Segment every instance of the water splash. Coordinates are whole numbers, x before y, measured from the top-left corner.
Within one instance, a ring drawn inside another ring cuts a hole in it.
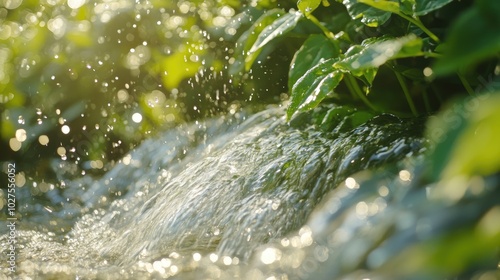
[[[220,266],[237,270],[248,261],[257,247],[270,242],[287,243],[281,239],[295,231],[299,232],[298,237],[289,239],[290,246],[296,248],[309,247],[313,242],[313,234],[319,227],[303,227],[309,216],[324,196],[354,172],[419,153],[425,142],[417,136],[422,132],[419,122],[404,122],[397,118],[384,116],[373,119],[358,127],[352,127],[341,121],[342,128],[331,131],[322,130],[313,124],[316,118],[307,114],[287,125],[282,108],[272,108],[250,116],[240,114],[189,125],[169,131],[157,140],[148,140],[98,181],[93,181],[88,177],[72,182],[77,188],[68,187],[64,196],[71,201],[79,201],[86,206],[72,215],[77,219],[68,235],[46,234],[34,231],[24,232],[19,238],[26,248],[38,247],[40,253],[32,254],[30,249],[22,250],[19,269],[33,275],[84,275],[92,277],[112,272],[126,278],[142,273],[147,276],[160,275],[167,276],[187,272],[197,267],[203,270]],[[274,246],[259,257],[262,264],[271,265],[290,259]],[[358,215],[374,216],[382,205],[381,201],[360,206]],[[68,217],[71,207],[55,214],[61,220]],[[225,271],[217,268],[215,274],[221,276]],[[56,250],[58,255],[47,256],[51,250]],[[324,249],[315,252],[322,258]],[[82,272],[91,267],[91,272]]]

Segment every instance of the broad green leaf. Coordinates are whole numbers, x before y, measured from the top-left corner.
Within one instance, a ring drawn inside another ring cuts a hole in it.
[[[245,61],[245,70],[249,71],[253,63],[258,56],[264,46],[274,39],[282,36],[293,30],[302,16],[302,14],[298,12],[292,12],[284,15],[274,20],[270,25],[266,26],[258,36],[252,46],[248,51]]]
[[[322,0],[299,0],[297,4],[298,8],[304,15],[308,16],[320,5],[321,1]]]
[[[349,70],[345,69],[343,70],[346,71],[362,80],[366,85],[370,87],[371,86],[376,75],[378,70],[378,68],[365,68],[363,69],[353,69]],[[361,52],[367,47],[363,45],[352,45],[346,52],[343,59],[357,55]],[[364,41],[367,42],[367,43],[373,39],[368,39]]]
[[[301,77],[297,81],[293,86],[291,92],[291,102],[287,110],[287,118],[290,119],[294,113],[309,110],[315,107],[330,93],[338,86],[343,77],[343,73],[340,71],[333,68],[333,64],[339,59],[337,57],[322,61],[314,67],[310,69]]]
[[[261,33],[265,28],[273,23],[273,22],[286,12],[280,9],[274,9],[268,11],[261,16],[250,28],[239,37],[236,43],[235,58],[235,62],[231,65],[230,70],[230,74],[234,75],[242,72],[245,68],[245,62],[248,52],[252,47],[258,38]],[[254,54],[256,58],[260,52],[260,49],[259,52]]]
[[[376,27],[383,24],[390,18],[391,14],[390,12],[384,11],[370,6],[362,3],[356,0],[343,0],[342,2],[346,7],[349,14],[353,19],[357,19],[361,18],[361,22],[368,26],[372,27]]]
[[[384,11],[392,13],[396,13],[396,14],[400,12],[400,7],[398,2],[390,1],[384,1],[364,0],[358,0],[359,3],[362,3],[378,9]]]
[[[414,35],[408,35],[408,36],[397,38],[381,38],[365,40],[361,46],[354,46],[354,51],[350,50],[346,53],[346,57],[335,64],[334,67],[351,73],[359,77],[365,71],[363,70],[377,68],[390,60],[415,56],[421,53],[422,44],[422,39]]]
[[[363,3],[380,10],[397,14],[402,13],[413,16],[420,16],[425,15],[440,8],[453,1],[454,0],[400,0],[399,2],[387,0],[383,1],[371,0],[358,0],[359,3]]]
[[[290,66],[288,85],[290,90],[298,79],[304,75],[308,70],[317,65],[320,61],[338,56],[340,52],[339,47],[335,45],[327,38],[321,34],[314,34],[309,37],[295,54]]]
[[[415,7],[416,7],[416,0],[400,0],[399,3],[399,10],[403,13],[409,15],[413,15]]]
[[[371,87],[371,86],[376,75],[378,71],[378,68],[367,68],[369,69],[364,69],[364,70],[361,76],[358,77],[366,84],[366,85]]]
[[[415,4],[413,10],[413,14],[417,16],[420,16],[425,15],[442,7],[452,2],[454,0],[414,0]]]
[[[497,13],[500,13],[500,6],[497,0],[484,0],[475,2],[475,6],[463,13],[456,22],[452,25],[446,42],[444,48],[443,57],[437,61],[433,70],[436,75],[442,75],[452,73],[460,68],[465,67],[478,62],[487,58],[496,56],[500,51],[500,20]]]

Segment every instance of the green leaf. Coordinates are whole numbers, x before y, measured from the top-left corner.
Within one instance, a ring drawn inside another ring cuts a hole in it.
[[[366,85],[370,87],[371,86],[379,68],[352,69],[347,69],[343,68],[343,70],[361,79]],[[346,59],[346,58],[355,56],[365,50],[366,46],[362,45],[352,45],[346,52],[342,60]],[[367,39],[369,40],[365,40],[365,42],[368,42],[372,39]]]
[[[341,70],[350,72],[354,75],[359,76],[363,74],[365,70],[370,69],[377,68],[390,60],[401,58],[416,56],[421,54],[421,49],[423,44],[422,39],[412,34],[404,37],[396,38],[383,38],[369,39],[364,41],[361,46],[354,46],[346,53],[346,57],[335,64],[334,67]]]
[[[304,15],[308,16],[320,5],[321,1],[322,0],[299,0],[297,4],[298,8]]]
[[[271,41],[286,34],[295,28],[295,27],[302,16],[302,14],[298,12],[291,12],[279,17],[279,13],[270,17],[272,18],[278,16],[272,23],[264,28],[260,33],[256,39],[254,43],[248,51],[245,61],[245,67],[246,71],[250,70],[253,63],[256,59],[260,53],[263,47]]]
[[[298,79],[304,75],[307,71],[325,59],[336,57],[340,54],[340,48],[332,43],[328,38],[321,34],[314,34],[309,37],[295,54],[290,66],[288,86],[290,90]]]
[[[413,14],[416,16],[420,16],[425,15],[431,12],[439,9],[448,4],[452,2],[454,0],[416,0],[410,2],[415,2],[415,4],[413,7]]]
[[[481,61],[487,58],[496,56],[500,51],[500,22],[496,13],[500,13],[500,6],[496,0],[484,0],[475,2],[475,6],[463,13],[451,27],[446,43],[443,48],[443,57],[437,61],[433,69],[435,75],[443,75],[451,73],[459,69]]]
[[[338,86],[343,77],[343,73],[340,71],[333,68],[333,65],[339,58],[332,58],[327,60],[322,61],[317,65],[310,69],[301,77],[297,81],[293,86],[291,92],[291,102],[287,111],[287,118],[290,119],[294,113],[309,110],[315,107],[330,93]]]
[[[400,11],[400,7],[398,2],[390,1],[383,1],[365,0],[358,0],[359,3],[367,4],[368,5],[383,11],[389,12],[398,14]]]
[[[411,15],[415,12],[413,12],[416,6],[416,0],[400,0],[399,3],[399,10],[403,13],[409,15]]]
[[[385,0],[387,1],[365,0],[358,0],[359,3],[363,3],[380,10],[397,14],[403,13],[408,15],[415,16],[420,16],[425,15],[442,7],[453,1],[454,0],[401,0],[398,2]]]
[[[346,7],[349,14],[353,19],[357,19],[361,18],[361,22],[368,26],[372,27],[376,27],[383,24],[390,18],[391,14],[390,12],[384,11],[370,6],[362,3],[356,0],[345,0],[341,2],[346,6]]]
[[[254,44],[263,30],[270,25],[276,20],[283,14],[286,13],[280,9],[274,9],[268,11],[261,16],[250,28],[239,37],[236,43],[235,56],[235,62],[231,65],[230,70],[230,74],[235,75],[241,72],[245,69],[245,60],[246,60],[248,51],[252,48]],[[258,53],[253,55],[257,58]]]

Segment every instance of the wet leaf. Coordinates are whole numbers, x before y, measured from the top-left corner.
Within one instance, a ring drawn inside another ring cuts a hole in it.
[[[377,73],[378,69],[376,68],[365,68],[367,69],[363,69],[355,70],[356,69],[346,70],[352,75],[356,76],[365,82],[366,85],[371,86],[372,83]],[[357,55],[365,49],[365,47],[361,45],[355,45],[350,47],[347,51],[344,56],[344,59],[347,58]]]
[[[419,16],[425,15],[442,7],[452,2],[454,0],[416,0],[414,1],[409,1],[411,2],[415,2],[413,10],[414,15]]]
[[[452,25],[446,42],[443,48],[443,57],[437,61],[433,70],[436,75],[444,75],[456,71],[460,68],[465,67],[496,55],[500,52],[500,34],[498,14],[500,11],[500,6],[496,0],[484,0],[477,1],[475,6],[462,14],[456,22]]]
[[[291,103],[288,109],[287,115],[289,119],[295,112],[308,110],[315,107],[330,93],[336,88],[343,77],[344,73],[358,77],[365,82],[369,89],[377,73],[378,67],[390,60],[418,55],[421,53],[422,43],[422,39],[412,35],[399,38],[373,38],[366,40],[360,45],[355,45],[350,48],[341,59],[338,57],[325,60],[324,55],[329,55],[336,52],[335,48],[331,47],[324,49],[317,46],[313,47],[314,44],[326,39],[319,36],[311,36],[294,58],[289,76],[290,76],[291,99]]]
[[[287,118],[290,119],[294,113],[309,110],[315,107],[330,93],[338,86],[343,77],[343,73],[340,71],[333,68],[333,65],[339,58],[332,58],[330,59],[321,61],[319,64],[310,69],[302,76],[301,76],[293,86],[291,92],[291,102],[287,111]]]
[[[270,25],[284,13],[286,13],[280,9],[274,9],[268,11],[261,16],[259,18],[252,26],[239,37],[236,43],[235,58],[235,62],[231,66],[230,70],[230,74],[236,74],[240,73],[245,70],[245,63],[247,56],[248,51],[249,51],[257,40],[259,36],[264,29]],[[258,53],[253,55],[257,58]]]
[[[303,14],[307,16],[312,13],[315,9],[317,9],[321,2],[321,0],[299,0],[297,4],[297,5],[299,9]]]
[[[289,74],[289,78],[288,85],[290,90],[300,77],[301,77],[310,69],[316,65],[321,61],[325,59],[332,58],[338,56],[340,51],[339,47],[335,45],[327,38],[321,34],[314,34],[309,37],[304,43],[301,48],[297,51],[291,63]]]
[[[335,64],[335,68],[348,71],[357,76],[364,74],[364,70],[376,68],[391,60],[395,59],[415,56],[421,54],[422,43],[422,39],[413,35],[397,38],[380,38],[365,40],[361,46],[352,46],[353,50],[351,50],[346,53],[346,57]]]
[[[245,60],[245,69],[248,71],[260,53],[263,47],[273,40],[286,34],[295,28],[296,25],[302,16],[301,13],[294,12],[292,13],[288,13],[280,17],[279,13],[270,15],[270,19],[276,17],[272,22],[269,20],[264,20],[266,23],[269,22],[269,25],[265,26],[262,30],[258,35],[253,44],[248,51]],[[265,23],[259,23],[262,25]]]
[[[363,3],[380,10],[393,13],[399,13],[400,11],[400,6],[398,2],[392,1],[384,1],[364,0],[358,0],[359,3]]]
[[[363,3],[380,10],[396,14],[403,13],[414,16],[420,16],[425,15],[440,8],[453,1],[454,0],[439,0],[435,1],[429,0],[403,0],[398,2],[396,1],[385,1],[363,0],[358,0],[359,3]]]
[[[368,26],[372,27],[376,27],[383,24],[390,18],[391,14],[390,12],[384,11],[370,6],[365,4],[361,3],[361,1],[353,0],[344,0],[342,3],[345,5],[349,14],[353,19],[357,19],[361,18],[361,22]]]

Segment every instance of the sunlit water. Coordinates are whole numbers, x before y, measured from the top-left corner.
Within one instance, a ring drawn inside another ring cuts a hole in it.
[[[183,277],[266,279],[265,275],[279,274],[306,278],[319,269],[319,265],[333,257],[356,265],[371,240],[353,243],[357,248],[348,248],[344,256],[315,240],[313,234],[326,235],[334,233],[334,244],[352,239],[359,228],[371,229],[368,218],[385,211],[391,186],[374,186],[356,201],[344,204],[340,201],[355,193],[360,193],[360,184],[351,175],[359,171],[404,159],[415,159],[426,148],[421,137],[422,121],[406,121],[387,115],[376,117],[356,128],[349,124],[349,120],[340,118],[338,125],[328,132],[310,123],[318,122],[307,113],[288,124],[281,108],[271,108],[256,114],[222,117],[168,131],[156,139],[148,140],[128,155],[101,179],[95,181],[86,177],[71,182],[60,196],[74,202],[65,209],[35,218],[38,223],[48,223],[44,230],[19,232],[20,255],[18,261],[20,274],[44,278],[78,277],[121,278],[178,276]],[[409,171],[396,169],[388,176],[408,183],[412,175]],[[68,234],[59,233],[57,222],[74,224]],[[383,222],[370,236],[379,239],[386,230]],[[354,212],[336,217],[335,210],[353,207]],[[319,202],[334,190],[327,205],[317,210]],[[319,213],[310,222],[306,223],[314,209]],[[259,250],[265,244],[273,244]]]
[[[420,179],[427,143],[421,136],[422,120],[403,120],[390,115],[375,116],[357,127],[351,124],[353,117],[338,117],[333,126],[322,122],[323,115],[331,120],[328,107],[301,115],[287,123],[282,108],[271,108],[255,114],[240,113],[182,126],[147,141],[127,155],[100,179],[95,180],[88,176],[69,181],[65,189],[51,199],[68,201],[63,208],[45,211],[33,206],[19,223],[26,225],[18,233],[18,272],[12,279],[137,279],[439,279],[450,274],[450,266],[441,269],[439,264],[447,259],[433,260],[433,250],[444,251],[435,238],[451,234],[456,237],[443,242],[444,249],[462,247],[471,234],[489,244],[495,241],[496,221],[500,216],[498,205],[498,177],[430,184]],[[495,257],[479,264],[478,269],[496,267]],[[69,170],[64,161],[57,166],[62,177]],[[2,248],[6,248],[7,235],[1,235]],[[484,272],[483,276],[496,277],[495,272]],[[2,263],[2,271],[8,276],[7,267]],[[465,235],[456,234],[461,228]]]

